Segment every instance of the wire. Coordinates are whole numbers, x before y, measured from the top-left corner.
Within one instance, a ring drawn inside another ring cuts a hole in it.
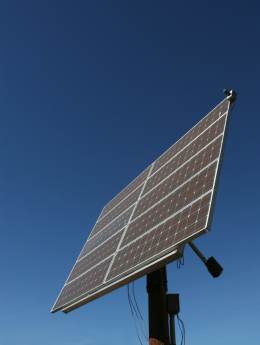
[[[132,299],[130,292],[130,287],[128,283],[127,287],[128,301],[131,313],[133,319],[136,332],[140,345],[143,345],[143,343],[141,339],[138,327],[137,320],[139,317],[138,318],[138,313]],[[143,335],[144,337],[144,334]]]
[[[130,294],[129,283],[127,286],[128,301],[132,317],[134,321],[134,325],[136,330],[136,332],[140,345],[143,345],[142,341],[140,337],[139,332],[137,327],[135,318],[134,317],[134,311],[132,302]]]
[[[178,325],[179,329],[181,333],[181,345],[183,345],[184,334],[183,333],[182,327],[181,327],[179,319],[177,317]]]
[[[179,316],[179,314],[177,314],[178,325],[181,332],[182,337],[181,340],[181,345],[185,345],[186,339],[186,335],[185,326],[183,321]]]
[[[132,283],[132,295],[131,297],[130,282],[127,286],[127,289],[128,301],[131,313],[133,319],[136,332],[140,345],[144,345],[142,341],[141,336],[145,338],[148,341],[147,329],[140,309],[138,305],[136,296],[134,283]],[[179,317],[179,313],[177,316],[178,326],[181,333],[181,345],[185,345],[186,341],[185,326],[183,320]],[[183,256],[181,261],[180,259],[180,265],[184,265],[184,260]],[[140,329],[142,334],[140,336]]]
[[[128,298],[132,313],[133,317],[135,317],[135,315],[138,319],[138,313],[134,304],[132,300],[131,294],[130,291],[130,284],[127,285],[128,293]]]
[[[180,269],[182,265],[183,267],[184,265],[184,253],[181,258],[178,259],[176,263],[177,265],[177,269]]]
[[[141,319],[140,326],[141,330],[145,339],[148,340],[148,333],[147,326],[144,321],[142,314],[138,305],[137,300],[135,293],[135,286],[133,281],[132,285],[132,289],[133,301],[134,299],[136,309],[139,315],[140,321]]]
[[[135,290],[134,281],[132,284],[132,292],[133,296],[137,311],[141,319],[142,321],[143,319],[143,317],[140,311],[136,298],[135,294]]]

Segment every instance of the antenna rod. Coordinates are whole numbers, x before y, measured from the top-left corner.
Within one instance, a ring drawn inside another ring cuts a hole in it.
[[[223,89],[223,92],[227,98],[228,99],[229,99],[231,104],[234,103],[237,97],[237,95],[236,91],[227,89]]]
[[[195,244],[192,243],[194,242],[189,242],[189,244],[192,249],[203,262],[206,266],[207,262],[207,260],[205,256],[202,253],[195,245]]]

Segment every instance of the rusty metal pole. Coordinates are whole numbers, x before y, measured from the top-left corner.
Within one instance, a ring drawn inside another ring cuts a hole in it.
[[[147,284],[148,302],[149,324],[149,345],[170,345],[169,336],[169,326],[168,322],[167,301],[167,277],[166,266],[160,269],[151,273],[147,274]]]

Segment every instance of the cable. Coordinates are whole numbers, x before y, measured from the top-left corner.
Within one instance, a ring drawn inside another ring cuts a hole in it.
[[[128,293],[128,298],[132,313],[133,317],[136,316],[138,319],[138,313],[134,304],[132,300],[132,298],[130,292],[130,284],[127,285]]]
[[[135,294],[135,290],[134,281],[132,284],[132,292],[134,300],[136,307],[136,308],[141,319],[142,321],[143,319],[143,317],[140,311],[136,298]]]
[[[138,315],[134,305],[131,297],[130,292],[129,283],[127,286],[128,301],[131,313],[133,319],[136,332],[140,345],[143,345],[143,343],[140,336],[138,326],[136,322],[135,316],[137,316]]]
[[[132,286],[132,293],[136,308],[137,311],[139,315],[140,321],[140,328],[143,334],[144,338],[148,341],[148,333],[147,326],[144,321],[142,314],[138,305],[137,300],[135,293],[135,286],[133,281]]]
[[[180,322],[178,318],[177,317],[178,325],[179,329],[181,333],[181,345],[183,345],[184,334],[183,333],[182,327],[180,326]]]
[[[184,265],[184,255],[183,253],[182,257],[181,257],[176,261],[177,267],[177,269],[180,269],[182,265],[183,267]]]
[[[134,325],[136,330],[136,332],[140,345],[143,345],[142,341],[140,337],[136,323],[134,316],[134,311],[132,302],[130,294],[129,285],[128,283],[127,287],[128,301],[132,317],[134,321]]]
[[[185,327],[183,320],[179,317],[179,314],[177,314],[178,325],[182,335],[181,341],[181,345],[185,345],[186,340]]]
[[[142,341],[141,336],[143,336],[148,342],[148,338],[146,326],[140,309],[138,305],[135,293],[135,287],[133,282],[132,285],[132,295],[131,297],[130,282],[127,286],[128,301],[131,313],[133,319],[136,332],[140,345],[144,345]],[[183,320],[179,317],[178,313],[177,316],[178,326],[181,333],[181,345],[185,345],[186,341],[185,326]],[[184,260],[183,256],[181,261],[180,259],[180,265],[184,265]],[[142,334],[140,336],[140,330]]]

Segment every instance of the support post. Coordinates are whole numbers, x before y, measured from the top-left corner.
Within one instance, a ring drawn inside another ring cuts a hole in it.
[[[149,345],[169,345],[169,326],[168,322],[167,301],[167,277],[166,266],[151,273],[147,274],[147,284],[148,302],[149,324]]]
[[[172,314],[170,316],[170,331],[171,345],[176,345],[176,338],[175,323],[175,316],[176,315]]]
[[[177,293],[173,294],[168,294],[167,297],[167,308],[170,319],[170,339],[171,345],[176,345],[176,341],[175,322],[175,316],[178,315],[178,314],[180,310],[179,298],[179,294],[175,294]]]

